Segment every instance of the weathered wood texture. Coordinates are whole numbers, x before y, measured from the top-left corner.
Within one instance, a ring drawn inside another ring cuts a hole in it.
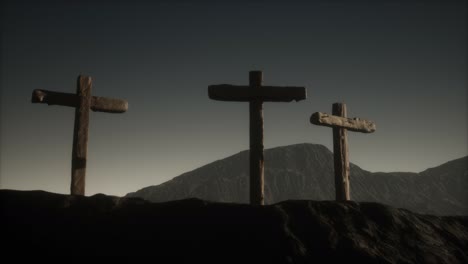
[[[73,107],[77,107],[79,103],[79,97],[75,94],[56,92],[38,89],[33,91],[31,102],[34,103],[44,103],[50,105],[57,105]],[[126,112],[128,109],[128,102],[125,100],[92,96],[91,99],[91,110],[95,112],[120,113]]]
[[[91,77],[79,75],[77,82],[77,90],[76,94],[64,93],[37,89],[33,91],[31,99],[32,103],[42,103],[50,105],[57,105],[75,107],[75,117],[72,152],[72,158],[71,183],[70,190],[72,195],[85,195],[85,184],[87,156],[88,133],[89,121],[89,114],[90,110],[98,112],[117,113],[121,113],[126,112],[128,108],[128,104],[126,100],[99,97],[91,95],[92,87],[92,82]]]
[[[250,203],[254,205],[264,205],[264,171],[263,120],[263,102],[267,101],[274,102],[286,102],[302,100],[306,98],[306,91],[305,87],[290,87],[262,86],[262,81],[263,77],[261,71],[251,71],[249,74],[249,86],[240,86],[224,84],[218,85],[212,85],[208,86],[208,94],[210,99],[225,101],[240,101],[249,102],[250,126],[249,130],[250,138]]]
[[[56,105],[73,107],[77,107],[78,105],[78,97],[76,94],[56,92],[52,91],[37,89],[33,90],[31,102],[34,103],[44,103],[50,105]]]
[[[266,102],[287,102],[304,100],[306,97],[306,91],[305,87],[290,87],[268,86],[261,86],[254,89],[248,86],[242,86],[223,84],[218,85],[210,85],[208,88],[209,99],[225,101],[243,101],[248,102],[254,100],[260,100]]]
[[[87,156],[88,131],[89,121],[89,114],[91,103],[91,99],[92,81],[90,77],[86,76],[78,76],[77,87],[78,105],[75,111],[74,136],[73,137],[72,162],[72,171],[71,194],[74,195],[85,195],[85,180]]]
[[[350,200],[350,194],[349,171],[350,171],[347,138],[347,130],[366,133],[371,133],[376,130],[376,126],[374,122],[366,120],[362,120],[357,118],[347,118],[347,111],[345,103],[334,103],[332,109],[332,115],[330,115],[319,112],[312,114],[310,121],[312,124],[331,127],[333,128],[333,134],[334,164],[336,201],[345,201]]]
[[[345,128],[350,131],[366,133],[371,133],[376,130],[376,126],[374,122],[368,120],[364,120],[357,118],[349,118],[333,115],[329,115],[325,113],[317,112],[312,114],[310,121],[312,124],[331,127],[338,127]]]
[[[250,153],[250,203],[253,205],[264,205],[264,156],[263,133],[263,100],[253,100],[249,102],[250,124]],[[258,71],[252,71],[249,75],[249,82],[252,92],[260,88],[262,84],[262,72]]]
[[[337,127],[333,127],[333,136],[334,158],[335,187],[336,193],[336,201],[345,201],[350,200],[349,179],[349,160],[347,142],[347,131],[345,128]],[[346,118],[347,112],[346,105],[343,103],[334,103],[332,111],[333,115],[342,117]]]
[[[122,113],[127,111],[128,109],[128,103],[126,100],[109,98],[94,96],[93,96],[91,100],[91,110],[95,112],[117,113]]]

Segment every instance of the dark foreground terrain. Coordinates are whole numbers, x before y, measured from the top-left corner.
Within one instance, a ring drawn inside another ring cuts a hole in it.
[[[89,197],[63,195],[38,191],[22,191],[0,190],[0,206],[2,233],[2,255],[26,255],[32,257],[43,255],[151,255],[153,261],[202,263],[208,261],[246,263],[268,263],[336,263],[344,261],[348,263],[468,263],[468,218],[463,216],[453,217],[440,217],[416,214],[409,211],[374,203],[314,201],[288,201],[261,207],[237,204],[215,203],[192,199],[163,203],[152,203],[136,198],[119,198],[100,194]]]

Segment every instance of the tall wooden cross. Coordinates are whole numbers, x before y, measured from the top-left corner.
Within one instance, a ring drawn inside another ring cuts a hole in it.
[[[298,101],[306,98],[306,92],[305,87],[294,87],[262,86],[262,80],[263,76],[261,71],[251,71],[249,74],[249,86],[240,86],[224,84],[216,85],[210,85],[208,88],[209,99],[225,101],[238,101],[249,102],[250,116],[250,203],[256,205],[264,205],[264,156],[263,152],[264,148],[263,143],[263,102],[290,102],[293,100]]]
[[[92,85],[92,81],[91,77],[79,75],[77,83],[77,90],[76,94],[65,93],[42,90],[35,89],[32,94],[32,103],[45,103],[49,105],[57,105],[75,107],[75,117],[72,156],[72,173],[70,190],[72,195],[85,195],[85,181],[87,154],[88,133],[89,119],[89,111],[115,113],[122,113],[128,110],[128,104],[126,100],[106,98],[102,97],[91,96]]]
[[[347,141],[347,130],[365,133],[371,133],[376,130],[376,126],[374,122],[357,118],[347,118],[347,114],[346,105],[343,103],[334,103],[332,109],[332,115],[319,112],[313,113],[310,119],[311,123],[316,125],[332,127],[333,129],[334,168],[335,178],[335,185],[336,201],[343,201],[350,200],[349,173],[350,169],[349,165],[349,161]]]

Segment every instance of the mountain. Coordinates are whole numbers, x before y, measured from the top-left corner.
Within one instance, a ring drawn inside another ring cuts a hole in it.
[[[468,156],[419,173],[400,172],[390,173],[372,173],[350,163],[350,177],[351,199],[357,201],[377,202],[421,213],[439,215],[468,215]],[[334,200],[334,194],[333,153],[324,146],[313,144],[298,144],[283,147],[279,147],[265,150],[265,203],[270,204],[288,200],[302,199],[309,200]],[[238,203],[248,203],[248,151],[243,151],[232,156],[222,159],[181,175],[160,185],[147,187],[136,192],[127,194],[127,197],[138,197],[155,202],[160,202],[190,198],[198,198],[211,201]]]
[[[6,259],[18,259],[32,256],[35,260],[61,256],[132,256],[132,263],[135,257],[148,256],[155,261],[173,263],[316,263],[445,263],[455,264],[468,263],[468,217],[456,216],[439,217],[419,214],[375,203],[340,202],[295,200],[264,206],[254,206],[243,204],[213,203],[196,199],[191,199],[162,203],[153,203],[137,198],[121,198],[99,194],[89,197],[55,194],[42,191],[22,191],[0,190],[0,206],[2,230],[2,257]]]

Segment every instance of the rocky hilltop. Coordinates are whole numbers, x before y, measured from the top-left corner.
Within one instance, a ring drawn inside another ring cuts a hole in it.
[[[406,210],[374,203],[340,202],[296,200],[264,206],[253,206],[242,204],[214,203],[196,199],[191,199],[162,203],[152,203],[136,198],[119,198],[101,194],[90,197],[62,195],[40,191],[22,191],[0,190],[0,206],[2,229],[2,255],[9,258],[25,256],[37,258],[52,255],[151,256],[151,259],[171,263],[185,262],[198,263],[214,262],[219,263],[382,263],[468,263],[468,217],[440,217],[416,214]]]
[[[377,202],[390,205],[399,208],[405,208],[420,213],[440,215],[468,215],[468,156],[419,173],[398,172],[390,173],[371,173],[351,163],[350,168],[350,178],[351,198],[356,201]],[[334,200],[334,194],[333,153],[324,146],[312,144],[299,144],[280,147],[265,150],[265,203],[270,204],[293,199],[320,200]],[[140,197],[155,202],[160,202],[190,198],[198,198],[206,200],[221,202],[248,203],[248,151],[244,151],[232,156],[222,159],[181,175],[160,185],[147,187],[126,196],[131,197]]]

